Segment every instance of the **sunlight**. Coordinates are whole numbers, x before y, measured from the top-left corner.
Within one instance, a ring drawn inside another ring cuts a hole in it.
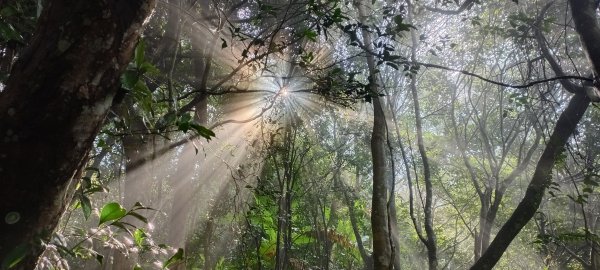
[[[289,91],[287,87],[283,86],[285,87],[280,88],[279,93],[282,97],[287,97],[289,95]]]

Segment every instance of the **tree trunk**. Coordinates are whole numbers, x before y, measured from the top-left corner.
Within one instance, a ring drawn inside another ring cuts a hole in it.
[[[0,178],[2,182],[0,209],[1,222],[0,227],[0,260],[9,260],[8,255],[13,251],[22,249],[27,251],[16,269],[33,269],[42,250],[40,240],[47,241],[54,230],[61,215],[71,200],[73,187],[87,161],[87,155],[110,107],[119,84],[119,76],[129,61],[139,36],[141,26],[154,6],[154,0],[126,1],[57,1],[48,2],[41,16],[33,40],[14,66],[6,87],[0,94],[0,129],[2,133],[0,143]]]
[[[385,176],[386,166],[385,152],[386,126],[385,116],[378,91],[375,61],[372,53],[373,49],[372,41],[370,33],[367,29],[362,28],[363,43],[367,52],[367,63],[369,71],[369,83],[373,106],[373,129],[371,137],[371,148],[373,171],[373,188],[371,218],[371,225],[373,237],[373,255],[374,269],[392,269],[390,232],[388,226],[388,213],[387,209],[388,197],[387,180]],[[359,21],[364,24],[367,18],[366,11],[366,5],[368,5],[368,1],[357,1],[353,3],[357,7],[359,15]]]
[[[532,218],[539,206],[546,189],[550,185],[552,177],[551,174],[554,166],[555,160],[564,150],[564,146],[584,114],[590,102],[589,98],[583,93],[579,93],[573,96],[567,107],[561,114],[545,149],[537,165],[532,179],[527,189],[524,197],[508,220],[500,230],[488,249],[482,256],[471,268],[472,270],[491,269],[495,265],[511,242],[525,225]]]
[[[491,229],[491,225],[488,217],[490,210],[491,199],[492,189],[487,186],[480,195],[480,202],[481,204],[479,212],[479,231],[475,234],[474,255],[474,260],[479,259],[483,253],[488,248],[489,244]]]
[[[423,170],[425,187],[424,225],[426,239],[425,244],[427,250],[428,262],[430,270],[436,270],[438,266],[437,253],[437,241],[433,226],[433,190],[431,176],[431,171],[427,154],[424,144],[420,106],[417,90],[416,81],[416,76],[412,76],[410,83],[410,90],[412,95],[415,117],[416,133],[418,148],[423,166]],[[412,43],[411,54],[411,61],[416,62],[416,52],[418,44],[415,31],[411,29],[411,39]],[[409,5],[409,22],[412,22],[413,10],[413,6]]]
[[[366,270],[372,270],[373,266],[372,257],[368,253],[363,243],[361,234],[358,225],[358,220],[354,207],[354,195],[348,186],[347,187],[344,183],[340,183],[343,185],[342,190],[345,202],[348,208],[349,217],[353,231],[357,244],[358,249],[364,264],[363,269]],[[356,171],[356,176],[357,182],[359,177],[359,170],[357,166]]]
[[[533,177],[526,191],[525,195],[509,219],[500,230],[488,249],[480,259],[475,262],[471,269],[490,269],[495,265],[511,242],[525,225],[534,215],[548,186],[551,182],[551,175],[557,156],[564,151],[564,147],[568,139],[572,135],[590,103],[590,99],[583,91],[578,91],[571,99],[567,107],[560,115],[553,132],[536,167]],[[600,27],[597,21],[595,0],[570,0],[571,10],[576,30],[580,36],[584,48],[597,76],[600,72]]]

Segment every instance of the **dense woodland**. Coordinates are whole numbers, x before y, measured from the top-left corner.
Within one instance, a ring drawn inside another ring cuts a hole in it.
[[[600,163],[600,80],[600,15],[597,1],[437,0],[160,0],[47,1],[43,0],[0,0],[0,269],[331,269],[600,269]]]

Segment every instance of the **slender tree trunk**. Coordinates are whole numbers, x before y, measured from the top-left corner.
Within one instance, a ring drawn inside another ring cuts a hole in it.
[[[416,76],[412,76],[410,84],[410,90],[412,95],[415,117],[417,144],[423,166],[423,170],[425,187],[424,226],[426,237],[426,244],[429,268],[431,270],[435,270],[438,266],[436,237],[433,226],[433,189],[431,177],[431,171],[427,154],[424,144],[420,106],[416,83]],[[411,30],[411,38],[412,42],[411,55],[411,60],[416,62],[416,50],[418,43],[415,30]],[[409,22],[412,22],[413,10],[412,4],[409,7]]]
[[[411,90],[413,97],[413,101],[415,113],[417,136],[417,142],[419,151],[423,165],[423,169],[425,186],[424,226],[427,240],[426,246],[427,250],[429,267],[432,270],[437,269],[438,262],[437,261],[437,249],[436,238],[433,226],[433,190],[431,178],[431,171],[427,154],[424,144],[420,111],[418,97],[414,80],[411,83]]]
[[[15,269],[33,269],[39,256],[43,250],[38,240],[47,241],[54,230],[63,211],[71,201],[74,184],[78,180],[87,161],[87,155],[110,107],[119,84],[119,77],[130,59],[139,36],[140,28],[154,6],[154,0],[136,1],[57,1],[48,2],[41,16],[33,40],[14,66],[5,88],[0,94],[0,129],[3,133],[0,142],[0,178],[2,182],[0,209],[0,261],[6,259],[9,254],[20,249],[25,251],[24,257]]]
[[[480,205],[481,203],[479,214],[479,229],[475,235],[474,252],[474,256],[475,260],[479,259],[489,244],[490,234],[490,230],[487,228],[491,228],[491,224],[489,224],[488,220],[489,210],[490,212],[491,188],[486,187],[484,192],[480,193]]]
[[[330,235],[329,231],[335,232],[338,222],[339,202],[338,197],[332,194],[331,198],[330,215],[329,220],[324,223],[325,228],[324,247],[325,250],[322,263],[322,268],[325,270],[329,270],[329,265],[332,260],[333,243],[328,235]],[[338,149],[335,154],[333,182],[333,190],[337,191],[341,189],[343,184],[341,178],[341,173],[343,161],[342,158],[342,154],[339,148],[343,142],[339,141],[338,134],[339,132],[337,119],[334,119],[333,124],[333,129],[332,131],[334,144],[334,148]]]
[[[154,57],[154,61],[161,70],[167,71],[169,68],[173,58],[179,41],[178,34],[178,28],[181,27],[181,13],[183,6],[181,0],[169,0],[160,2],[165,5],[167,10],[166,18],[166,23],[164,27],[165,31],[164,34],[157,45],[156,53]]]
[[[332,195],[332,200],[330,205],[330,216],[328,221],[324,225],[324,253],[322,259],[321,265],[323,270],[329,270],[329,264],[332,260],[332,253],[334,244],[329,236],[332,233],[334,233],[337,226],[338,220],[337,212],[339,211],[339,204],[336,197]],[[340,175],[339,168],[335,171],[333,178],[334,186],[334,190],[339,190]],[[336,156],[336,162],[340,167],[339,161]]]
[[[371,222],[373,238],[373,255],[374,269],[392,269],[390,232],[388,226],[388,211],[387,207],[388,199],[388,193],[386,173],[385,143],[386,135],[386,126],[385,117],[378,90],[375,60],[372,54],[373,50],[373,46],[370,32],[366,29],[362,28],[363,43],[367,52],[367,63],[369,71],[369,83],[373,106],[373,129],[371,137],[371,148],[373,171],[373,190],[372,199]],[[355,1],[354,4],[358,10],[360,23],[365,24],[367,19],[366,9],[369,1]]]
[[[357,247],[361,256],[364,265],[363,270],[372,270],[373,266],[372,257],[368,253],[363,243],[362,238],[358,224],[358,218],[356,217],[356,213],[354,207],[354,196],[351,191],[349,187],[344,185],[342,188],[345,202],[348,208],[349,217],[355,238],[357,242]],[[360,169],[356,168],[356,175],[357,181],[359,178],[359,170]]]
[[[206,223],[203,235],[204,235],[203,243],[204,269],[206,270],[210,270],[214,269],[215,262],[214,257],[212,250],[212,237],[214,233],[215,225],[213,216],[209,216]]]
[[[275,269],[280,270],[286,270],[289,264],[289,253],[291,246],[291,207],[292,191],[291,186],[293,178],[292,172],[293,162],[292,158],[293,148],[292,144],[294,137],[292,136],[293,128],[289,123],[285,128],[285,132],[283,144],[284,151],[282,160],[283,164],[283,174],[278,174],[280,190],[279,196],[280,196],[279,202],[277,236],[276,255],[275,260],[276,262]]]

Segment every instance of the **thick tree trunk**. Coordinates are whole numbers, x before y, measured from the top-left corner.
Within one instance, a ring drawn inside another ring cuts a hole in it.
[[[490,208],[483,210],[484,214],[480,217],[480,221],[479,228],[480,229],[479,234],[477,237],[478,241],[478,245],[476,246],[475,259],[476,260],[480,258],[482,254],[486,251],[490,244],[491,236],[492,229],[498,208]]]
[[[42,249],[38,242],[48,240],[65,208],[71,200],[71,190],[87,161],[86,157],[110,107],[119,84],[119,76],[129,61],[139,36],[140,28],[154,6],[154,0],[124,1],[57,1],[48,2],[42,14],[33,40],[14,66],[6,87],[0,94],[0,178],[2,182],[0,209],[0,260],[4,260],[10,252],[21,246],[27,250],[24,258],[16,269],[33,269]]]

